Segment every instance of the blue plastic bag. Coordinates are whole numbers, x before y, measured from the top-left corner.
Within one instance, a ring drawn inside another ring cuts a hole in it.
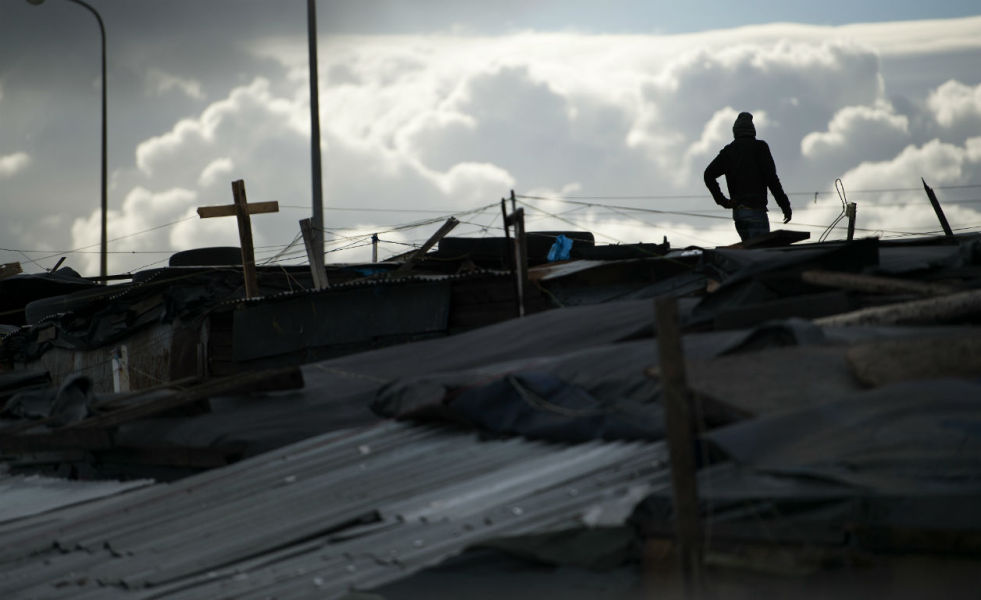
[[[549,251],[546,259],[551,262],[569,259],[572,246],[573,240],[561,234],[559,234]]]

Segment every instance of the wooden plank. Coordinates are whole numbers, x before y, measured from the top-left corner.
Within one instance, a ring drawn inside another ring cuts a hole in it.
[[[524,210],[521,208],[514,211],[512,215],[514,219],[515,236],[514,240],[515,244],[515,253],[516,267],[515,272],[517,284],[518,296],[518,316],[523,317],[526,313],[526,306],[525,299],[528,280],[528,265],[527,242],[524,223]],[[512,202],[515,201],[512,194]]]
[[[190,447],[161,446],[157,447],[140,447],[120,446],[110,450],[99,452],[98,456],[99,462],[116,464],[170,466],[197,468],[213,468],[225,466],[241,458],[244,450],[240,447],[206,447],[202,448]]]
[[[323,254],[317,252],[316,243],[311,218],[307,218],[299,221],[300,228],[304,243],[315,289],[324,289],[328,287],[328,282],[323,262]]]
[[[523,291],[518,281],[515,257],[515,251],[510,234],[510,221],[506,206],[506,201],[503,197],[501,200],[502,222],[505,235],[506,245],[506,264],[511,270],[515,296],[516,307],[515,311],[517,316],[521,317],[523,313],[521,298]]]
[[[6,278],[12,276],[22,273],[22,268],[19,262],[8,263],[0,264],[0,279]]]
[[[130,380],[128,350],[127,346],[123,344],[113,350],[112,355],[113,390],[115,393],[130,392]]]
[[[218,395],[243,391],[252,391],[258,385],[270,379],[285,376],[295,378],[299,370],[295,367],[284,368],[237,374],[209,381],[187,390],[162,397],[156,396],[146,402],[129,406],[100,416],[87,419],[62,428],[58,431],[79,429],[106,428],[154,415]]]
[[[712,320],[714,327],[718,329],[729,329],[754,326],[763,321],[774,319],[798,318],[813,319],[843,313],[858,307],[857,301],[852,300],[846,291],[834,290],[817,293],[787,297],[730,308],[724,308],[717,313]]]
[[[909,380],[951,377],[975,378],[981,376],[981,339],[975,330],[966,335],[929,338],[918,338],[914,340],[884,340],[858,344],[849,348],[846,354],[851,372],[864,385],[876,387]]]
[[[946,236],[950,238],[954,238],[954,235],[937,198],[932,188],[928,186],[923,178],[921,178],[924,188]]]
[[[675,515],[682,574],[689,591],[696,589],[700,577],[702,557],[693,443],[694,439],[689,403],[690,393],[687,385],[684,358],[678,321],[677,300],[669,295],[655,299],[655,311],[663,403],[670,461]]]
[[[51,450],[43,450],[26,451],[14,453],[4,462],[11,467],[15,468],[32,467],[40,465],[50,465],[55,464],[87,461],[91,459],[91,455],[87,450],[77,449]]]
[[[246,298],[251,298],[256,296],[258,292],[257,277],[254,254],[254,247],[245,189],[243,179],[231,182],[241,245],[244,280],[245,284]]]
[[[935,284],[889,277],[821,270],[809,270],[801,273],[801,280],[806,283],[827,287],[837,288],[875,294],[912,294],[924,296],[934,296],[955,293],[959,290],[951,286],[940,284]]]
[[[197,207],[197,212],[200,218],[228,217],[237,215],[237,208],[235,204],[230,205],[210,206]],[[257,202],[248,204],[248,214],[254,214],[274,213],[279,212],[279,206],[277,201],[270,201],[268,202]]]
[[[981,315],[981,290],[971,290],[952,294],[925,299],[874,307],[813,320],[816,325],[825,326],[893,325],[898,324],[922,324],[946,322],[972,316]]]
[[[810,233],[806,232],[790,230],[778,229],[756,237],[730,245],[729,248],[741,248],[745,249],[779,247],[787,246],[810,238]]]
[[[401,275],[412,269],[415,262],[429,251],[438,241],[444,237],[460,223],[456,218],[451,216],[420,248],[416,250],[393,272],[388,275],[393,276]]]
[[[103,428],[76,429],[62,428],[49,433],[12,435],[6,434],[0,434],[0,453],[18,453],[59,449],[74,450],[78,449],[87,450],[107,449],[113,446],[110,433]]]

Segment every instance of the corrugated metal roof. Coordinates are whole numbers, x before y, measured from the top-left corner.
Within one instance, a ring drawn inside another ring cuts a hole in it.
[[[0,596],[76,598],[84,597],[259,598],[337,598],[353,587],[368,589],[400,578],[457,553],[479,541],[498,537],[620,521],[644,494],[667,483],[664,444],[596,442],[572,446],[541,443],[521,439],[481,440],[474,434],[389,422],[365,429],[330,433],[237,464],[172,483],[157,485],[79,510],[54,514],[31,530],[0,534]]]
[[[223,305],[260,302],[269,300],[299,297],[315,294],[327,294],[335,291],[389,285],[403,285],[409,283],[421,283],[445,281],[460,281],[490,278],[507,278],[512,276],[509,272],[505,271],[485,269],[480,269],[462,273],[448,274],[411,274],[394,277],[377,276],[361,278],[341,283],[332,284],[327,288],[321,290],[311,289],[278,292],[278,293],[250,298],[241,298],[231,299],[221,303]]]
[[[3,500],[0,506],[0,522],[12,521],[47,511],[112,495],[150,484],[153,480],[141,480],[125,482],[115,481],[76,481],[37,475],[9,475],[0,473],[0,496]]]

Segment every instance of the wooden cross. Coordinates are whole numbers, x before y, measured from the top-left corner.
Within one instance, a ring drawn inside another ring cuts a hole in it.
[[[238,223],[246,297],[251,298],[257,296],[257,282],[250,214],[272,213],[279,212],[278,202],[274,201],[247,204],[244,180],[236,180],[231,183],[233,195],[234,205],[208,206],[196,208],[200,218],[236,216]]]

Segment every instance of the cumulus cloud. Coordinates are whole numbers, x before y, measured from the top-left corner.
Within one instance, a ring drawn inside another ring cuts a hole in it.
[[[13,177],[13,176],[27,168],[31,162],[31,158],[26,152],[18,152],[12,154],[0,156],[0,179]]]
[[[902,106],[891,101],[881,66],[881,49],[852,27],[846,37],[835,28],[771,26],[683,36],[627,36],[524,33],[499,37],[411,36],[332,37],[322,52],[320,88],[326,205],[391,210],[367,215],[327,211],[327,228],[339,239],[385,229],[409,210],[450,207],[461,211],[498,200],[510,191],[547,190],[602,199],[630,194],[652,196],[646,206],[655,210],[716,211],[700,177],[703,167],[731,137],[731,124],[739,110],[753,111],[759,135],[769,143],[787,191],[828,189],[840,174],[850,189],[896,187],[901,179],[922,174],[937,185],[977,180],[981,142],[964,136],[965,124],[976,118],[978,89],[954,81],[922,91]],[[271,69],[137,146],[134,169],[119,185],[128,192],[121,210],[111,216],[110,237],[180,219],[197,205],[230,203],[227,178],[245,178],[251,201],[280,200],[282,213],[254,219],[257,245],[268,246],[270,255],[294,238],[310,197],[306,47],[298,41],[278,40],[253,46]],[[544,206],[531,223],[543,229],[569,228],[568,220],[618,241],[659,241],[664,234],[676,245],[732,243],[737,239],[724,211],[706,212],[712,219],[599,212],[556,204]],[[218,220],[181,222],[145,238],[175,249],[236,242],[234,227]],[[821,225],[817,210],[795,204],[795,223]],[[95,215],[75,222],[76,247],[92,231]],[[120,248],[152,246],[139,237],[119,241]],[[425,239],[429,229],[392,240]],[[117,265],[135,265],[135,259],[119,254]],[[913,125],[926,120],[934,129]]]
[[[910,145],[890,160],[864,163],[845,173],[841,178],[853,189],[892,190],[882,192],[859,205],[862,227],[885,232],[903,232],[912,233],[933,232],[939,228],[936,216],[921,187],[921,177],[934,187],[963,185],[981,180],[981,136],[967,139],[963,146],[934,140],[920,146]],[[955,228],[981,225],[981,212],[967,204],[946,204],[944,209],[951,226]]]
[[[963,147],[934,139],[921,146],[909,145],[891,160],[885,161],[863,163],[843,175],[842,179],[849,182],[852,187],[874,189],[916,186],[921,176],[938,184],[961,184],[974,180],[980,174],[977,150],[981,138],[971,138]]]
[[[307,130],[304,119],[303,106],[291,99],[275,96],[267,79],[257,78],[251,84],[233,89],[227,98],[211,104],[196,118],[181,119],[169,132],[149,139],[139,144],[136,150],[136,164],[143,173],[150,176],[172,177],[178,173],[186,172],[188,165],[198,170],[208,155],[233,149],[242,154],[259,150],[262,144],[274,145],[285,136],[304,134]],[[226,144],[236,143],[241,143],[231,148],[222,148]]]
[[[838,111],[830,121],[826,131],[808,133],[801,141],[801,153],[813,166],[835,174],[860,162],[869,162],[887,158],[910,142],[909,118],[904,115],[896,114],[891,104],[879,102],[871,105],[847,106]]]
[[[949,80],[930,93],[927,103],[937,122],[946,129],[974,132],[981,130],[981,84],[972,87],[955,80]]]
[[[207,165],[202,171],[197,181],[201,187],[209,187],[219,182],[223,176],[226,180],[229,175],[234,169],[234,163],[229,157],[222,157],[216,159]]]
[[[176,90],[193,99],[200,100],[205,97],[201,83],[197,80],[186,78],[182,78],[155,68],[147,70],[146,79],[146,88],[148,93],[155,95],[162,95],[174,90]]]
[[[110,210],[107,214],[107,231],[111,240],[108,266],[111,272],[119,272],[167,259],[171,246],[168,227],[160,227],[167,223],[192,216],[197,195],[192,190],[177,188],[155,193],[140,186],[127,193],[120,210]],[[90,251],[76,257],[76,269],[91,272],[98,272],[101,225],[100,211],[94,211],[87,217],[75,219],[71,227],[73,243],[76,248],[83,248]],[[118,254],[119,247],[124,247],[129,254]]]
[[[882,87],[877,56],[873,50],[851,43],[836,41],[813,44],[782,41],[775,44],[742,44],[727,48],[699,49],[680,56],[668,64],[643,90],[644,102],[652,106],[631,132],[630,141],[635,145],[647,148],[651,158],[667,168],[676,168],[680,147],[691,142],[691,131],[700,131],[705,123],[722,107],[730,106],[739,111],[757,107],[767,110],[773,129],[766,131],[758,127],[760,138],[775,133],[784,139],[798,138],[827,121],[840,106],[874,103],[881,97]]]

